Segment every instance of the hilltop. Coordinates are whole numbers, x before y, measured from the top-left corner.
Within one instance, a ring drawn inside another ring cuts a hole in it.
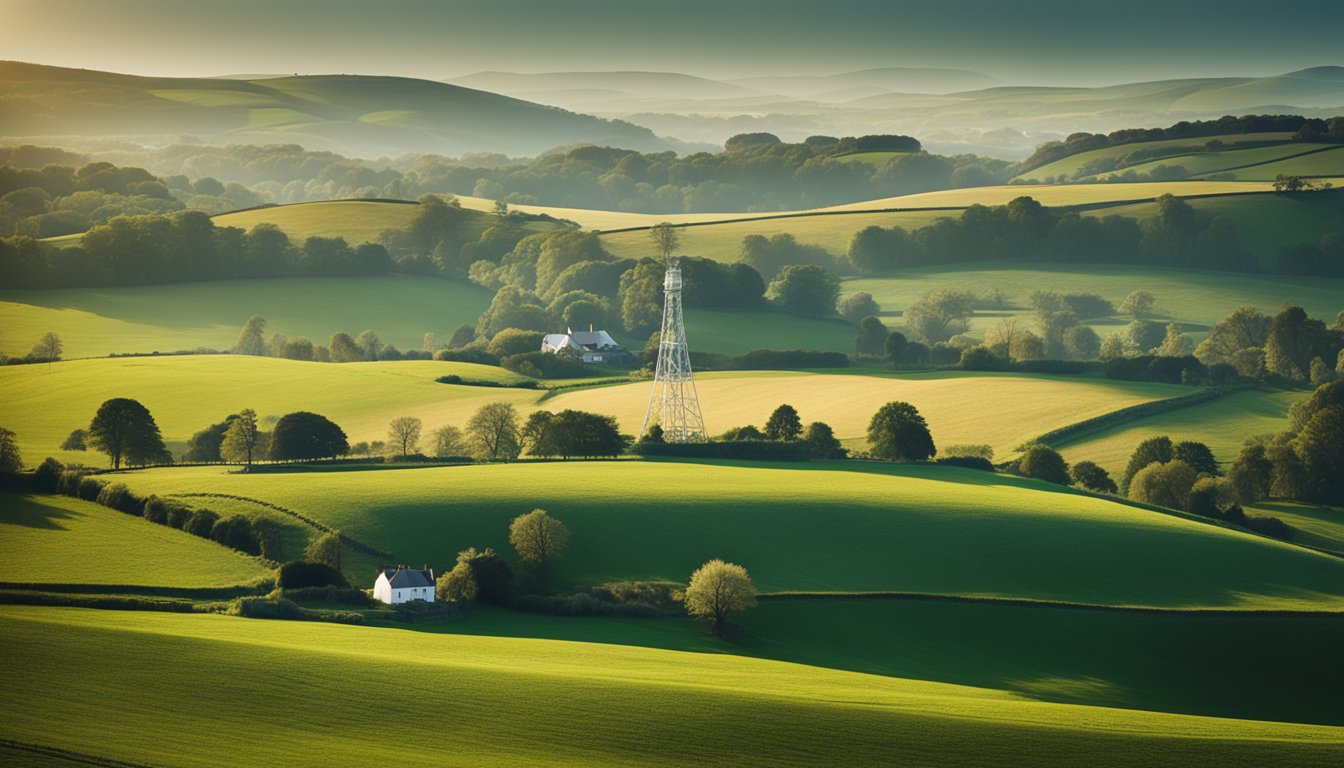
[[[606,120],[478,90],[433,81],[383,76],[333,75],[232,79],[145,77],[9,61],[0,63],[0,135],[18,137],[48,135],[100,137],[117,136],[166,144],[187,133],[218,143],[302,143],[305,147],[368,156],[424,151],[453,153],[477,150],[531,155],[560,144],[591,143],[655,150],[668,146],[649,130],[620,120]]]

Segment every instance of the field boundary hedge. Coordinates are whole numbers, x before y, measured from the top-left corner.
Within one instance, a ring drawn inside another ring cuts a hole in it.
[[[12,739],[0,738],[0,748],[10,749],[44,757],[51,757],[69,763],[81,764],[106,768],[158,768],[149,764],[128,762],[66,749],[17,741]]]
[[[181,598],[186,599],[227,599],[248,595],[265,595],[274,589],[274,578],[267,578],[254,584],[242,584],[220,587],[180,587],[133,585],[0,582],[0,590],[90,595],[108,595]]]
[[[326,525],[314,520],[299,512],[273,503],[247,497],[230,494],[205,492],[192,492],[171,494],[172,497],[187,498],[219,498],[250,503],[288,515],[324,533],[330,533],[334,530]],[[392,553],[377,549],[358,540],[352,538],[344,533],[340,533],[342,542],[349,545],[354,550],[371,556],[388,560],[396,559]]]
[[[1024,444],[1035,442],[1057,448],[1081,437],[1131,421],[1150,416],[1173,411],[1213,401],[1231,393],[1251,388],[1250,384],[1207,389],[1185,395],[1133,405],[1049,431]]]

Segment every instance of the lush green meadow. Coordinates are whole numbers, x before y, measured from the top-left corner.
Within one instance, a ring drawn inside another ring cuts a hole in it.
[[[0,499],[0,582],[185,587],[226,586],[254,581],[270,573],[258,560],[201,538],[89,502],[61,496],[33,496],[4,493]]]
[[[1282,175],[1309,177],[1339,177],[1344,175],[1344,148],[1335,147],[1329,150],[1315,154],[1290,158],[1229,172],[1235,180],[1272,180]],[[1339,178],[1334,178],[1334,186],[1339,186]]]
[[[367,328],[377,331],[382,339],[403,349],[420,349],[424,334],[431,331],[446,339],[459,324],[474,323],[491,299],[490,292],[471,284],[403,275],[357,277],[295,277],[93,289],[0,290],[0,350],[11,355],[24,355],[36,339],[49,329],[62,335],[66,357],[96,356],[126,352],[164,352],[198,348],[231,349],[243,324],[253,313],[268,318],[268,334],[279,332],[291,337],[304,336],[321,345],[337,330],[354,335]]]
[[[1147,174],[1159,166],[1179,166],[1185,169],[1189,178],[1207,174],[1220,173],[1219,179],[1228,180],[1219,172],[1251,166],[1255,167],[1301,156],[1304,165],[1327,171],[1310,175],[1332,175],[1327,169],[1329,160],[1327,155],[1315,154],[1322,150],[1333,149],[1335,145],[1293,142],[1284,144],[1184,155],[1171,156],[1124,167],[1115,172],[1126,172],[1131,170],[1139,174]],[[1273,180],[1274,176],[1253,175],[1252,177],[1237,177],[1237,180]]]
[[[813,597],[766,600],[734,619],[729,647],[736,654],[866,673],[1000,690],[1043,701],[1266,720],[1344,725],[1330,690],[1344,681],[1344,671],[1321,664],[1344,637],[1344,618],[1336,614],[1279,616],[1248,613],[1140,612],[946,600]],[[484,607],[463,619],[430,627],[443,633],[564,640],[703,652],[721,651],[705,634],[703,625],[684,618],[646,619],[540,616]]]
[[[522,412],[573,408],[617,415],[623,430],[634,435],[641,427],[651,386],[648,382],[575,390],[542,400],[543,392],[528,389],[439,384],[436,378],[454,373],[466,379],[515,383],[525,378],[496,367],[433,361],[326,364],[246,356],[196,355],[188,356],[94,359],[0,368],[0,386],[9,396],[0,406],[0,423],[15,432],[28,463],[35,464],[49,454],[63,461],[103,464],[102,454],[57,450],[71,430],[85,427],[103,400],[127,396],[141,401],[154,416],[170,448],[180,453],[190,435],[247,407],[264,419],[303,409],[321,413],[341,425],[351,441],[383,440],[390,420],[405,415],[420,417],[427,431],[447,423],[462,427],[485,402],[508,401]],[[1045,431],[1132,405],[1187,393],[1179,386],[1039,375],[949,372],[899,375],[843,371],[833,374],[770,372],[715,372],[697,377],[707,428],[712,434],[747,423],[762,425],[774,407],[787,402],[797,408],[805,421],[826,421],[841,438],[861,442],[872,414],[885,402],[908,399],[924,413],[938,444],[988,443],[1004,458],[1021,443]]]
[[[871,416],[885,403],[899,399],[914,404],[929,423],[936,446],[971,443],[990,444],[999,458],[1006,458],[1019,445],[1044,432],[1139,403],[1178,396],[1189,391],[1179,386],[1055,376],[957,372],[875,375],[854,373],[752,372],[714,372],[698,375],[696,382],[708,433],[716,434],[744,424],[763,426],[770,413],[783,402],[795,406],[804,422],[828,422],[840,439],[863,445]],[[636,434],[642,425],[650,389],[644,382],[566,392],[547,400],[543,406],[554,411],[567,407],[616,415],[624,431]]]
[[[130,397],[143,403],[154,416],[170,449],[181,451],[190,435],[245,408],[252,408],[263,420],[303,409],[321,413],[342,425],[351,441],[385,439],[389,421],[402,415],[416,415],[424,420],[426,431],[445,424],[463,425],[484,402],[507,401],[525,409],[541,395],[536,390],[439,384],[434,379],[451,373],[470,379],[515,382],[524,378],[496,367],[459,363],[421,361],[327,364],[241,356],[200,355],[192,356],[76,360],[49,365],[0,367],[0,387],[7,395],[0,407],[0,422],[17,433],[27,461],[34,465],[49,454],[65,461],[105,464],[102,454],[56,450],[71,430],[86,427],[101,403],[111,397]]]
[[[1085,459],[1098,463],[1114,475],[1123,470],[1136,446],[1145,439],[1165,434],[1174,441],[1194,440],[1208,444],[1219,461],[1228,466],[1235,459],[1242,443],[1249,437],[1280,432],[1288,427],[1287,414],[1291,404],[1306,397],[1302,392],[1262,390],[1249,390],[1230,394],[1213,401],[1138,419],[1056,445],[1070,462]]]
[[[1075,765],[1105,754],[1110,765],[1221,765],[1242,761],[1306,766],[1331,764],[1344,748],[1340,728],[1199,717],[1034,702],[1010,693],[852,673],[709,653],[689,653],[584,643],[459,636],[299,622],[276,623],[225,617],[7,607],[0,610],[0,643],[8,661],[0,675],[12,706],[0,730],[4,738],[120,760],[189,766],[397,762],[457,765],[677,765],[725,762],[746,765],[917,763],[923,765]],[[371,739],[369,724],[389,720],[389,705],[397,710],[392,734]],[[53,728],[56,721],[80,722],[81,728]],[[108,706],[113,701],[135,701],[136,706]]]
[[[1152,149],[1163,150],[1185,148],[1196,150],[1206,146],[1209,141],[1218,140],[1225,146],[1234,147],[1239,144],[1285,143],[1291,147],[1291,133],[1282,132],[1235,134],[1216,136],[1195,137],[1149,142],[1123,144],[1105,147],[1075,154],[1025,172],[1018,179],[1042,179],[1061,175],[1072,176],[1088,162],[1101,159],[1121,159],[1139,149]]]
[[[615,579],[684,580],[696,566],[716,556],[745,565],[764,591],[896,591],[1028,598],[1097,604],[1184,607],[1339,609],[1344,603],[1344,560],[1209,524],[1096,498],[1045,483],[949,467],[830,463],[787,466],[613,460],[599,463],[542,462],[396,470],[235,474],[217,467],[151,469],[124,473],[120,478],[138,493],[216,492],[266,501],[296,510],[409,562],[445,567],[466,546],[489,546],[508,552],[507,529],[511,518],[540,506],[563,520],[573,532],[572,547],[560,574],[566,582],[594,583]]]

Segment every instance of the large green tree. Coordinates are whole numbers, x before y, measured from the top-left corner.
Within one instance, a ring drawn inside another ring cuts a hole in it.
[[[797,440],[802,431],[802,424],[797,411],[791,405],[782,404],[773,411],[766,423],[764,433],[769,440]]]
[[[235,417],[230,420],[221,440],[218,453],[223,460],[234,462],[242,462],[250,467],[254,459],[263,457],[266,439],[260,431],[255,411],[245,408]]]
[[[88,444],[109,456],[114,469],[118,469],[124,464],[135,466],[170,460],[170,455],[163,441],[158,427],[149,411],[138,401],[127,398],[114,398],[106,401],[100,406],[88,429]]]
[[[867,434],[872,454],[879,458],[900,461],[925,461],[936,454],[936,448],[925,420],[915,407],[907,402],[895,401],[883,405],[871,419]]]
[[[813,317],[825,317],[835,312],[840,288],[839,279],[822,267],[814,264],[786,265],[780,269],[777,276],[769,285],[768,295],[787,311]]]
[[[271,436],[270,457],[277,460],[308,460],[337,457],[348,452],[349,448],[344,430],[325,417],[311,412],[299,411],[282,416],[277,422]]]
[[[496,402],[484,405],[476,412],[468,423],[466,431],[477,457],[488,460],[505,460],[517,458],[521,450],[520,433],[517,414],[512,404],[505,402]]]
[[[683,600],[687,610],[692,616],[703,618],[710,622],[712,633],[717,637],[722,637],[728,615],[756,605],[756,590],[745,568],[739,565],[716,559],[706,563],[694,572],[683,595]]]
[[[514,518],[509,527],[509,542],[514,548],[523,564],[543,576],[547,575],[557,560],[569,547],[570,531],[564,523],[551,516],[544,509],[535,509],[528,513]]]

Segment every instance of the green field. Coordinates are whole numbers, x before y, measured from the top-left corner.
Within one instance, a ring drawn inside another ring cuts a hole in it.
[[[1263,500],[1246,506],[1247,513],[1280,518],[1298,530],[1294,542],[1325,549],[1344,555],[1344,509],[1313,506],[1301,503]]]
[[[786,468],[717,463],[616,461],[584,464],[557,462],[373,471],[232,474],[221,468],[167,468],[124,473],[123,480],[137,493],[214,492],[262,500],[294,509],[409,562],[444,567],[466,546],[491,546],[506,552],[508,520],[538,506],[563,519],[573,532],[572,548],[560,573],[566,582],[593,583],[616,579],[684,580],[695,567],[714,556],[744,564],[764,591],[898,591],[1028,598],[1096,604],[1183,607],[1340,609],[1344,604],[1344,561],[1275,541],[1085,495],[1048,484],[957,468],[872,464],[818,463]]]
[[[906,761],[933,766],[1020,764],[1073,766],[1104,754],[1109,765],[1225,765],[1239,760],[1280,765],[1329,765],[1344,747],[1341,729],[1041,703],[1003,692],[842,672],[724,655],[629,648],[596,644],[434,634],[310,623],[274,623],[222,617],[7,607],[0,610],[0,644],[9,662],[1,673],[12,709],[0,729],[4,738],[114,759],[191,766],[291,764],[633,765],[739,764],[765,766],[820,762],[853,765]],[[369,724],[387,719],[389,707],[399,709],[388,737],[371,736]],[[82,723],[81,728],[53,728],[56,719]],[[136,706],[108,707],[108,701],[136,701]]]
[[[1272,180],[1282,175],[1309,177],[1337,177],[1344,176],[1344,147],[1336,147],[1327,151],[1301,157],[1296,157],[1253,167],[1231,171],[1233,178],[1239,180]],[[1334,186],[1340,186],[1338,178],[1334,178]]]
[[[150,409],[170,449],[180,451],[191,434],[249,407],[263,419],[301,410],[317,411],[342,425],[351,441],[385,439],[389,421],[405,414],[423,418],[426,432],[443,424],[463,425],[484,402],[507,401],[525,408],[540,396],[533,390],[437,384],[435,378],[453,373],[468,379],[517,381],[523,378],[499,368],[462,363],[415,361],[333,364],[311,363],[270,358],[204,355],[154,358],[95,359],[64,362],[48,366],[13,366],[0,368],[0,388],[7,396],[0,408],[0,422],[16,432],[28,462],[35,465],[47,454],[71,462],[105,464],[102,454],[56,450],[71,430],[86,427],[101,403],[110,397],[132,397]]]
[[[13,355],[24,355],[39,336],[50,329],[61,335],[66,358],[129,352],[165,352],[202,347],[227,350],[235,344],[240,328],[253,313],[268,318],[267,334],[279,332],[291,337],[304,336],[323,346],[337,330],[354,335],[367,328],[378,332],[382,340],[404,349],[420,349],[425,332],[433,331],[446,340],[458,325],[474,322],[489,304],[491,293],[471,284],[403,275],[361,277],[306,277],[188,283],[162,286],[21,291],[0,290],[0,351]]]
[[[973,330],[982,331],[1005,315],[1027,315],[1028,298],[1033,290],[1096,293],[1117,304],[1134,289],[1146,289],[1156,297],[1158,319],[1175,321],[1195,332],[1208,327],[1241,306],[1253,306],[1270,315],[1286,304],[1300,305],[1313,317],[1329,319],[1344,306],[1344,279],[1261,275],[1114,265],[1056,265],[1026,262],[1005,267],[999,264],[965,264],[911,268],[876,277],[846,279],[843,283],[842,296],[859,291],[870,292],[886,312],[898,311],[928,291],[943,288],[967,290],[984,295],[996,290],[1003,291],[1010,303],[1004,310],[989,310],[973,321]],[[1108,330],[1098,326],[1102,336]]]
[[[537,390],[439,384],[434,379],[454,373],[468,380],[520,381],[523,377],[496,367],[431,361],[324,364],[245,356],[204,355],[77,360],[54,364],[0,367],[0,387],[9,397],[0,407],[0,423],[15,432],[27,462],[34,465],[49,454],[63,461],[105,464],[103,454],[57,450],[72,429],[85,427],[104,399],[129,396],[142,402],[154,416],[170,448],[179,454],[192,433],[248,407],[264,419],[303,409],[321,413],[342,426],[351,441],[385,439],[389,421],[403,415],[420,417],[427,431],[447,423],[462,427],[485,402],[508,401],[520,410],[575,408],[616,415],[627,434],[639,431],[650,391],[648,382],[573,391],[542,401]],[[862,444],[869,418],[883,403],[901,399],[915,403],[929,421],[937,444],[990,443],[1004,458],[1020,443],[1044,431],[1127,406],[1186,393],[1186,388],[1168,385],[1043,376],[953,372],[901,375],[722,372],[703,374],[698,381],[708,431],[715,433],[750,422],[761,426],[775,406],[787,402],[799,410],[805,421],[827,421],[840,437]]]
[[[270,573],[259,561],[218,544],[92,503],[67,497],[2,494],[0,502],[0,582],[27,584],[86,584],[175,587],[218,587],[252,582]]]
[[[1098,159],[1117,159],[1122,158],[1139,149],[1203,148],[1209,141],[1216,139],[1226,145],[1290,142],[1291,133],[1258,133],[1200,137],[1149,142],[1133,143],[1110,146],[1075,154],[1030,170],[1020,175],[1018,179],[1041,179],[1063,175],[1071,177],[1079,171],[1085,163]]]
[[[1000,459],[1006,459],[1018,445],[1046,431],[1142,402],[1178,396],[1189,390],[1171,385],[1013,374],[947,372],[920,374],[881,375],[762,372],[709,372],[696,377],[707,432],[715,434],[749,423],[762,427],[775,407],[785,402],[796,408],[804,422],[823,421],[833,427],[835,435],[855,447],[866,447],[866,429],[873,414],[886,402],[901,400],[913,403],[928,421],[937,446],[970,443],[990,444]],[[647,382],[563,393],[544,402],[545,409],[573,408],[616,415],[624,431],[636,434],[641,426],[650,392]]]
[[[1322,168],[1325,172],[1308,175],[1336,175],[1328,170],[1330,154],[1318,151],[1334,149],[1334,145],[1293,142],[1284,144],[1166,157],[1117,169],[1114,173],[1121,173],[1129,171],[1146,175],[1160,165],[1185,167],[1189,178],[1249,166],[1256,166],[1245,170],[1254,171],[1264,164],[1271,164],[1301,155],[1301,163],[1306,166]],[[1236,180],[1274,180],[1274,175],[1254,174],[1249,177],[1237,176]]]
[[[1305,393],[1262,390],[1249,390],[1228,395],[1213,401],[1132,421],[1056,445],[1070,462],[1087,459],[1098,463],[1114,475],[1122,472],[1135,448],[1144,439],[1167,434],[1173,441],[1194,440],[1208,444],[1219,461],[1230,467],[1245,438],[1282,431],[1288,428],[1287,412],[1290,405],[1306,397]]]

